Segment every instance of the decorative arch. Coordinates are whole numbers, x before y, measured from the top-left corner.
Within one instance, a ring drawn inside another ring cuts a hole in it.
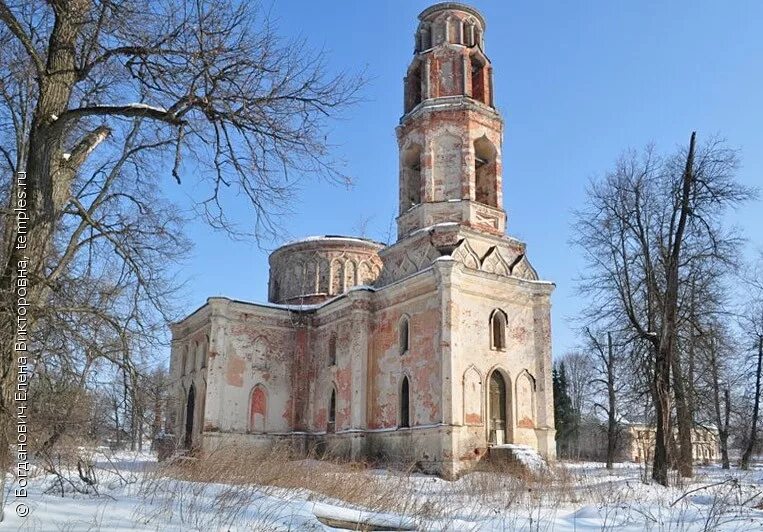
[[[252,364],[254,368],[262,369],[266,369],[268,364],[268,357],[269,345],[267,339],[262,336],[258,336],[252,344]]]
[[[517,426],[521,428],[535,428],[535,379],[526,368],[517,376],[516,383],[516,410]]]
[[[511,275],[515,277],[532,280],[538,280],[538,274],[529,262],[525,254],[520,254],[511,266]]]
[[[502,255],[498,247],[496,246],[492,246],[482,259],[481,266],[481,270],[503,276],[509,276],[511,270],[509,265]]]
[[[491,312],[489,320],[490,342],[490,349],[502,351],[506,349],[507,314],[502,310],[498,308]]]
[[[344,270],[344,292],[347,292],[351,288],[357,285],[357,266],[354,260],[350,259],[345,261]]]
[[[267,390],[263,384],[258,383],[251,389],[249,401],[249,423],[248,428],[249,432],[265,432],[266,428],[267,417],[268,395]]]
[[[197,342],[196,354],[195,359],[195,368],[198,369],[205,367],[204,361],[205,355],[205,344],[202,340],[202,342]]]
[[[410,403],[410,381],[408,376],[404,374],[401,380],[399,398],[399,415],[398,413],[399,422],[398,426],[402,428],[407,428],[411,426]]]
[[[480,258],[470,245],[467,239],[462,239],[455,250],[452,255],[455,260],[462,263],[467,267],[476,270],[480,269]]]
[[[187,350],[186,355],[187,359],[186,364],[186,369],[189,374],[196,369],[195,363],[196,359],[196,355],[198,348],[198,342],[194,341],[191,347]]]
[[[318,282],[318,292],[324,294],[329,294],[331,290],[330,286],[331,282],[331,270],[329,261],[325,258],[321,258],[319,263]]]
[[[204,348],[202,356],[202,363],[201,367],[206,369],[207,365],[210,346],[210,338],[209,334],[206,334],[205,337]]]
[[[307,261],[305,267],[305,275],[303,285],[300,293],[305,294],[313,294],[318,292],[318,285],[319,281],[318,276],[318,272],[319,268],[317,259],[313,258]]]
[[[331,261],[331,282],[330,295],[337,295],[343,293],[344,271],[343,262],[338,258],[336,258]]]
[[[410,316],[406,314],[403,314],[398,323],[398,341],[399,353],[401,356],[406,354],[410,349],[411,332],[410,331]]]
[[[433,142],[433,160],[432,177],[433,201],[457,200],[462,198],[462,163],[463,159],[462,146],[462,140],[459,136],[446,132],[435,138]]]
[[[476,367],[472,364],[465,371],[463,377],[463,423],[466,425],[483,425],[483,412],[482,389],[483,379],[482,375]]]

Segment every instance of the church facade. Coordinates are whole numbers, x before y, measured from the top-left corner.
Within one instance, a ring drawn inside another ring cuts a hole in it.
[[[503,207],[501,158],[503,121],[494,104],[492,67],[484,47],[485,20],[477,10],[462,4],[439,3],[419,15],[414,57],[404,78],[404,113],[396,129],[399,151],[399,207],[397,242],[388,246],[366,239],[337,236],[312,237],[282,246],[270,255],[269,302],[253,303],[212,296],[202,307],[172,326],[171,370],[175,408],[170,413],[171,430],[181,446],[207,450],[226,444],[267,446],[283,440],[302,450],[318,446],[338,455],[419,465],[422,470],[453,478],[485,457],[493,446],[510,443],[528,445],[550,460],[555,457],[551,363],[550,298],[554,285],[540,279],[528,260],[525,243],[506,235],[506,214]]]

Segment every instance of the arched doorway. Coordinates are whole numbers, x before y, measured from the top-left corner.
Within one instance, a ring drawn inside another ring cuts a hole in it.
[[[192,384],[189,392],[186,406],[185,429],[185,436],[184,447],[187,449],[191,449],[192,443],[195,409],[195,388]]]
[[[488,443],[495,445],[500,445],[508,442],[507,431],[508,426],[507,407],[508,400],[507,393],[508,387],[506,381],[501,372],[496,370],[492,372],[489,380],[488,403]]]

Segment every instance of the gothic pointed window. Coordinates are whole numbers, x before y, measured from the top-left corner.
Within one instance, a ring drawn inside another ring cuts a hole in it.
[[[507,324],[506,315],[499,309],[495,309],[491,315],[490,320],[490,347],[494,350],[504,350],[506,346],[506,322]]]
[[[407,353],[410,347],[410,325],[409,318],[405,316],[400,320],[398,333],[399,337],[399,352],[401,356]]]
[[[335,431],[336,413],[336,390],[332,387],[329,403],[328,417],[327,428],[327,432],[333,433]]]
[[[328,366],[336,366],[336,334],[333,332],[329,340],[328,349]]]
[[[400,420],[399,427],[410,427],[410,415],[409,392],[409,382],[407,377],[403,377],[400,394]]]

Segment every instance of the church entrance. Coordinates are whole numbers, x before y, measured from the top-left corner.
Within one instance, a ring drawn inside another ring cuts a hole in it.
[[[488,443],[494,445],[501,445],[507,443],[507,435],[506,430],[508,425],[507,414],[507,387],[506,382],[502,374],[498,371],[494,371],[491,375],[489,382],[488,407]]]
[[[195,387],[192,385],[189,391],[186,408],[185,427],[185,431],[184,446],[186,449],[190,449],[192,445],[192,441],[194,420],[195,398]]]

